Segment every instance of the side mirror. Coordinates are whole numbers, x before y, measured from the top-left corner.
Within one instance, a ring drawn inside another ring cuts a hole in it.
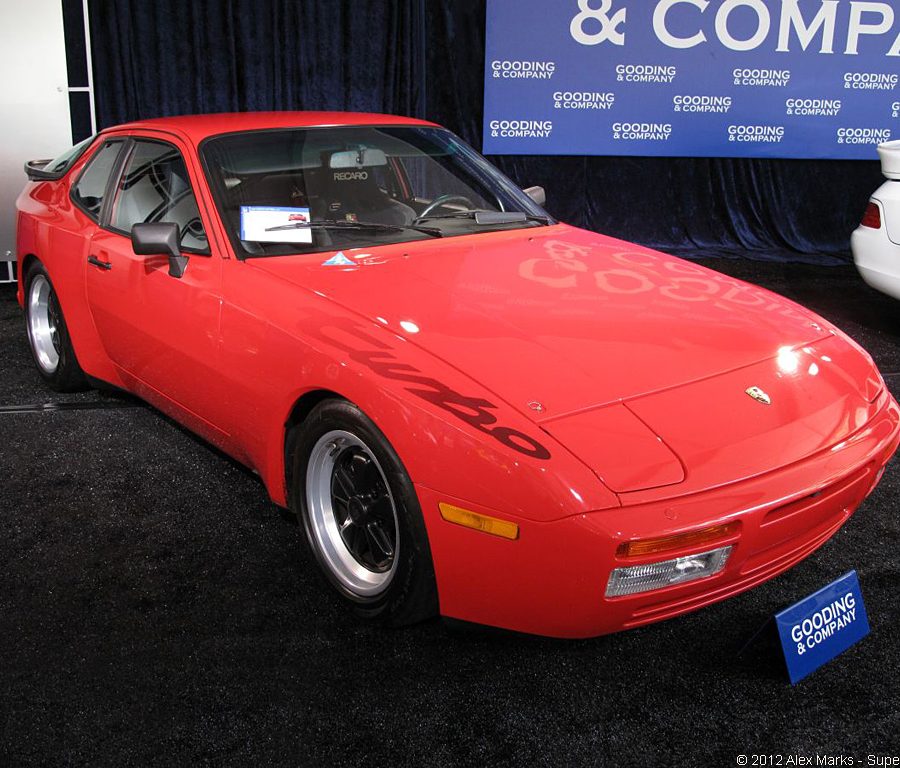
[[[171,223],[140,223],[133,225],[131,234],[132,246],[135,254],[148,256],[167,255],[169,260],[169,275],[176,278],[181,278],[185,271],[189,258],[181,254],[179,243],[180,232],[178,224]]]
[[[523,190],[525,194],[533,200],[537,204],[542,207],[546,205],[546,196],[545,189],[540,186],[533,186]]]

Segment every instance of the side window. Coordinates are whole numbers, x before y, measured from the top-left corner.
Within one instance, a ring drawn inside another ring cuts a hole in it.
[[[110,175],[115,165],[120,150],[123,145],[123,141],[112,141],[106,143],[93,157],[88,163],[72,190],[72,197],[75,203],[97,222],[103,204]]]
[[[110,224],[113,229],[130,234],[133,225],[139,223],[175,223],[179,225],[181,247],[193,252],[208,252],[208,242],[201,220],[197,202],[191,187],[185,163],[179,151],[171,145],[159,142],[138,140],[125,166],[114,203]]]

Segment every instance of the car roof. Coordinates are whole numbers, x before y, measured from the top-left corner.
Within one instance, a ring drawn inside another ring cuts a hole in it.
[[[280,111],[276,112],[254,112],[189,115],[149,119],[108,127],[105,131],[122,130],[160,130],[179,133],[197,143],[210,136],[233,132],[301,127],[331,127],[365,125],[409,125],[432,126],[437,124],[414,118],[374,113],[299,111]]]

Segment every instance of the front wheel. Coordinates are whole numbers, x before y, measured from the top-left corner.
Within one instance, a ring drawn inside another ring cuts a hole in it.
[[[29,343],[34,360],[39,372],[47,384],[56,391],[69,392],[87,388],[86,378],[77,360],[57,296],[46,270],[40,262],[34,262],[25,274],[25,317]]]
[[[319,566],[340,597],[360,615],[395,625],[411,624],[437,613],[437,596],[432,561],[423,519],[413,485],[392,447],[370,419],[353,404],[337,399],[324,401],[313,410],[295,435],[291,499]]]

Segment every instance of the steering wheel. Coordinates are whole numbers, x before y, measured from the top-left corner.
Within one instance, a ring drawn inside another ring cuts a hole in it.
[[[462,203],[466,205],[468,210],[472,210],[476,207],[472,201],[466,197],[461,195],[445,194],[436,198],[421,212],[417,218],[419,220],[426,218],[434,211],[452,202]]]

